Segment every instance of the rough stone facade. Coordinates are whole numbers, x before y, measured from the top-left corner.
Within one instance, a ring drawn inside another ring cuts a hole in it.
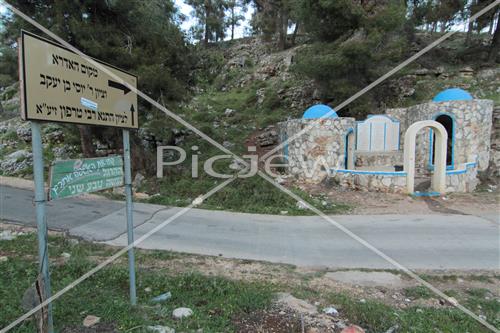
[[[400,149],[400,151],[388,152],[355,152],[355,166],[359,168],[367,168],[386,167],[403,166],[403,153]]]
[[[397,193],[406,193],[406,173],[402,171],[398,172],[371,171],[355,170],[340,170],[332,171],[331,176],[340,186],[347,189],[365,191]],[[478,183],[477,174],[477,166],[475,162],[462,164],[458,169],[446,171],[446,192],[470,192],[474,191]]]
[[[490,160],[490,139],[492,128],[493,100],[475,100],[431,102],[404,108],[387,110],[386,115],[400,122],[400,150],[388,152],[354,152],[354,170],[347,170],[346,163],[347,144],[346,137],[356,126],[356,121],[352,118],[340,118],[319,120],[297,119],[278,124],[280,141],[284,141],[299,132],[308,125],[312,125],[311,129],[285,146],[282,152],[288,159],[288,173],[301,180],[316,183],[322,180],[327,175],[333,178],[343,187],[358,190],[406,193],[406,173],[400,169],[403,163],[404,134],[413,123],[424,120],[435,120],[437,116],[447,115],[453,120],[452,137],[453,152],[451,164],[446,173],[446,192],[472,192],[478,183],[477,172],[486,170],[489,164],[500,165],[500,159],[497,148]],[[431,149],[432,140],[430,129],[424,129],[416,137],[416,166],[417,174],[428,174],[432,172]],[[493,135],[495,141],[499,137]],[[497,120],[493,126],[498,126]],[[500,117],[497,110],[496,117]]]
[[[433,102],[412,106],[406,109],[387,109],[387,115],[400,121],[400,130],[401,148],[404,144],[404,135],[409,126],[417,121],[426,120],[433,120],[437,116],[443,114],[450,115],[454,120],[454,134],[453,165],[456,166],[462,163],[466,163],[477,160],[478,164],[478,170],[482,171],[487,169],[489,162],[490,138],[492,123],[493,100],[481,100],[475,99],[468,101]],[[416,158],[417,168],[426,168],[429,166],[430,150],[430,130],[426,129],[417,135]]]
[[[462,165],[459,169],[455,170],[447,171],[446,178],[446,192],[471,192],[475,190],[478,184],[478,180],[477,175],[478,171],[476,163],[472,162]]]
[[[289,173],[301,180],[309,182],[318,182],[328,175],[328,169],[332,169],[344,168],[345,154],[346,146],[345,141],[347,133],[355,127],[355,118],[338,118],[334,119],[326,119],[318,121],[306,119],[296,119],[280,123],[278,125],[281,140],[283,141],[299,132],[308,125],[313,127],[294,140],[282,150],[282,154],[288,158],[288,169]]]
[[[500,105],[494,109],[493,114],[493,124],[491,133],[490,156],[490,161],[488,169],[486,173],[486,177],[495,184],[499,184],[500,174]]]
[[[334,179],[341,187],[354,190],[383,192],[404,193],[406,188],[406,173],[402,172],[371,172],[367,171],[343,170],[336,170],[331,175]]]

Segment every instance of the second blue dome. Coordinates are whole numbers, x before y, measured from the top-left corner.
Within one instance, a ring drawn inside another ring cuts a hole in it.
[[[337,114],[332,108],[327,105],[322,104],[318,104],[310,107],[305,111],[302,118],[305,119],[315,119],[320,118],[329,113],[331,113],[325,118],[338,118]]]
[[[451,88],[440,92],[433,99],[434,102],[455,101],[466,100],[472,100],[473,98],[470,93],[462,89],[458,88]]]

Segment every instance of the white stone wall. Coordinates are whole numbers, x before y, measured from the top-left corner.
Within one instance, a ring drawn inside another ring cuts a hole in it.
[[[346,135],[350,129],[354,129],[356,125],[354,118],[337,118],[320,120],[298,119],[278,123],[280,138],[290,138],[309,125],[313,125],[311,129],[289,143],[286,149],[288,157],[288,173],[303,181],[317,183],[329,175],[344,187],[359,190],[405,193],[406,177],[398,173],[367,173],[329,172],[333,170],[345,169]],[[440,113],[452,115],[454,121],[454,170],[448,170],[446,178],[446,192],[469,192],[474,190],[477,184],[477,172],[487,169],[490,158],[490,137],[492,125],[493,100],[473,100],[471,101],[431,102],[414,106],[404,109],[389,109],[386,114],[400,122],[400,147],[404,147],[404,135],[409,126],[417,121],[433,119]],[[367,155],[359,154],[355,157],[358,167],[390,167],[402,163],[401,150],[393,154]],[[429,166],[430,130],[425,128],[417,135],[416,162],[417,174],[420,169],[427,171]]]
[[[492,183],[498,184],[500,180],[500,106],[496,106],[493,112],[493,123],[491,135],[490,156],[490,160],[489,167],[487,171],[486,175]]]
[[[344,168],[345,154],[345,138],[349,130],[355,127],[355,118],[337,118],[333,119],[312,120],[308,119],[295,119],[277,124],[280,134],[280,138],[286,137],[291,138],[297,133],[307,126],[312,125],[312,128],[299,137],[288,144],[288,173],[304,181],[315,183],[319,182],[325,178],[329,169],[333,169]]]
[[[406,194],[406,173],[402,172],[378,172],[358,171],[350,172],[346,170],[338,170],[331,173],[331,177],[343,188],[354,190],[399,193]],[[460,166],[459,170],[447,171],[446,178],[446,193],[461,192],[473,192],[478,184],[477,175],[477,167],[475,163],[468,163]]]
[[[463,192],[461,193],[469,192],[473,192],[478,184],[477,172],[478,172],[476,163],[468,163],[460,166],[457,170],[453,171],[447,171],[446,178],[446,192]]]
[[[488,168],[490,148],[490,136],[492,125],[493,100],[479,100],[475,99],[470,101],[432,102],[413,106],[406,109],[388,109],[386,114],[401,121],[400,122],[401,148],[404,143],[404,134],[409,126],[417,121],[433,119],[440,113],[450,114],[455,120],[454,166],[471,161],[478,160],[478,170],[482,171]],[[417,168],[427,168],[429,163],[430,135],[430,131],[427,129],[417,135],[416,159]]]
[[[333,171],[332,176],[337,183],[342,187],[347,189],[365,191],[387,192],[394,193],[406,193],[406,175],[402,171],[399,175],[388,173],[385,174],[381,173],[362,173],[356,172],[352,173],[348,172],[337,172]]]
[[[398,151],[390,152],[362,152],[356,151],[355,156],[355,166],[360,168],[367,167],[393,167],[397,165],[403,166],[403,161],[404,159],[402,150]]]

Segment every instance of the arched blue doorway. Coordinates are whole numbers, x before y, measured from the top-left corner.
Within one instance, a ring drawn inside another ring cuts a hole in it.
[[[447,169],[454,169],[454,157],[455,135],[455,120],[453,114],[443,113],[437,113],[432,119],[444,126],[447,132],[448,137],[447,140],[447,154],[446,161]],[[429,164],[431,169],[433,169],[434,165],[435,135],[431,129],[430,136],[430,143]]]

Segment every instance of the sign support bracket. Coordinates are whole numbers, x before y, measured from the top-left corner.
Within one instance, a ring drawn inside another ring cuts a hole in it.
[[[31,121],[32,139],[33,165],[35,192],[36,215],[38,242],[39,268],[43,278],[44,292],[44,300],[51,297],[48,252],[48,234],[46,216],[46,198],[44,180],[44,174],[43,151],[41,133],[41,126],[39,122]],[[54,333],[52,307],[52,303],[49,303],[47,307],[47,325],[48,333]]]
[[[131,162],[129,131],[128,129],[123,129],[124,170],[124,181],[126,200],[127,231],[128,241],[128,246],[134,242],[134,233],[133,214],[132,191]],[[136,305],[137,301],[136,291],[135,260],[134,249],[132,246],[128,251],[129,276],[130,290],[130,301],[132,305]]]

